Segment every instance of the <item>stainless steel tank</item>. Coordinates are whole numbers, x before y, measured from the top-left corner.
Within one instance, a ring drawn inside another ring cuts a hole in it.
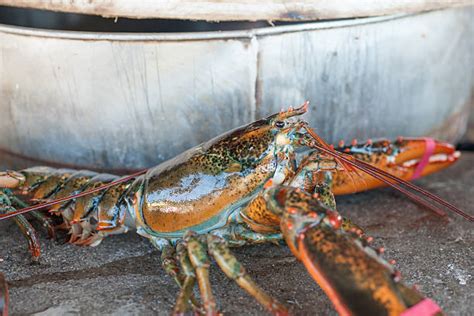
[[[286,107],[310,100],[311,106],[306,118],[324,138],[331,142],[341,139],[429,135],[455,142],[464,132],[474,89],[474,37],[473,6],[414,14],[259,27],[259,23],[246,25],[244,30],[167,33],[92,32],[55,30],[0,24],[0,151],[10,167],[26,164],[53,162],[108,169],[139,168],[154,165],[218,134]]]

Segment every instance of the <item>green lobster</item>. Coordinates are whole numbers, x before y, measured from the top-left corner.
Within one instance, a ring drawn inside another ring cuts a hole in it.
[[[429,139],[399,139],[394,142],[384,140],[334,148],[325,143],[303,120],[295,118],[307,112],[307,102],[302,107],[281,112],[226,133],[191,149],[162,164],[129,176],[122,177],[83,170],[57,169],[46,167],[34,167],[17,172],[11,171],[0,173],[0,204],[4,219],[13,217],[27,239],[34,260],[38,260],[41,249],[34,229],[26,216],[26,212],[44,225],[53,237],[57,228],[66,229],[70,234],[70,242],[81,246],[97,246],[105,237],[134,229],[162,251],[163,266],[181,287],[173,313],[179,315],[193,309],[197,314],[219,315],[209,279],[210,257],[214,258],[224,272],[273,314],[284,315],[288,313],[286,307],[264,292],[250,277],[228,248],[237,246],[285,240],[292,251],[327,294],[340,314],[364,315],[372,313],[387,315],[431,314],[441,312],[435,303],[401,283],[394,268],[370,247],[360,228],[338,214],[334,195],[361,191],[384,185],[390,185],[444,217],[444,212],[426,201],[425,196],[473,221],[471,216],[407,181],[442,169],[453,163],[460,156],[451,145]],[[197,282],[201,303],[192,293]],[[58,218],[62,222],[58,227],[53,222]],[[4,299],[8,293],[4,285]]]

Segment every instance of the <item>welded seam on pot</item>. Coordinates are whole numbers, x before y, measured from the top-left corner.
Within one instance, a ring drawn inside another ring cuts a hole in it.
[[[152,33],[142,34],[122,32],[112,33],[87,32],[69,31],[45,30],[25,27],[0,24],[0,33],[3,33],[24,36],[89,41],[142,41],[164,41],[168,42],[177,41],[229,40],[236,39],[249,39],[257,37],[284,34],[297,32],[349,27],[372,24],[382,22],[419,15],[442,10],[435,10],[412,14],[400,14],[376,17],[361,18],[338,21],[304,23],[295,25],[268,27],[243,31],[239,30],[235,31],[209,32],[183,33],[166,34],[164,33]]]
[[[256,46],[255,52],[256,51],[255,61],[256,61],[255,73],[254,96],[254,109],[255,119],[262,117],[261,109],[262,105],[262,93],[263,93],[262,89],[263,89],[261,81],[261,55],[259,39],[256,36],[254,41]]]

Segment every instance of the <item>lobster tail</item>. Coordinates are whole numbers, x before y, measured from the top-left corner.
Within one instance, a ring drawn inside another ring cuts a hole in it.
[[[11,200],[15,202],[8,206],[14,210],[7,213],[4,217],[19,213],[12,208],[17,207],[22,208],[21,212],[32,212],[33,216],[47,222],[48,218],[37,210],[44,209],[49,210],[49,213],[60,215],[63,221],[61,227],[69,230],[71,236],[70,241],[79,245],[88,245],[93,246],[98,245],[106,235],[126,232],[128,228],[124,225],[125,217],[132,204],[128,189],[138,174],[123,177],[107,174],[102,174],[86,170],[56,169],[45,167],[35,167],[16,172],[7,172],[0,175],[3,184],[16,182],[12,189]],[[31,246],[33,239],[34,231],[26,219],[20,214],[21,221],[16,220]],[[37,247],[33,257],[37,259],[39,255],[39,247],[36,242]]]

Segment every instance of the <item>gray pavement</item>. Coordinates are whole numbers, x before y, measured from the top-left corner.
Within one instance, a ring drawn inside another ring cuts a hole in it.
[[[32,265],[22,236],[12,222],[0,222],[0,271],[4,273],[9,281],[11,294],[10,305],[12,315],[57,315],[70,314],[93,315],[169,315],[179,288],[166,276],[160,265],[159,254],[146,240],[133,233],[109,238],[96,248],[86,248],[55,242],[42,237],[43,255],[40,264]],[[474,311],[473,262],[473,225],[453,214],[449,223],[439,220],[391,189],[380,189],[375,191],[338,198],[339,210],[361,226],[375,239],[375,244],[386,248],[385,259],[395,259],[406,283],[417,284],[424,294],[437,301],[448,315],[472,315]],[[263,288],[287,305],[295,315],[336,315],[331,304],[301,265],[294,258],[286,246],[262,245],[242,248],[233,250],[249,272]],[[474,214],[474,154],[466,152],[455,166],[438,174],[416,181],[419,185],[444,198],[470,213]],[[226,315],[266,315],[265,311],[251,298],[221,272],[214,263],[212,267],[211,283],[220,308]]]

